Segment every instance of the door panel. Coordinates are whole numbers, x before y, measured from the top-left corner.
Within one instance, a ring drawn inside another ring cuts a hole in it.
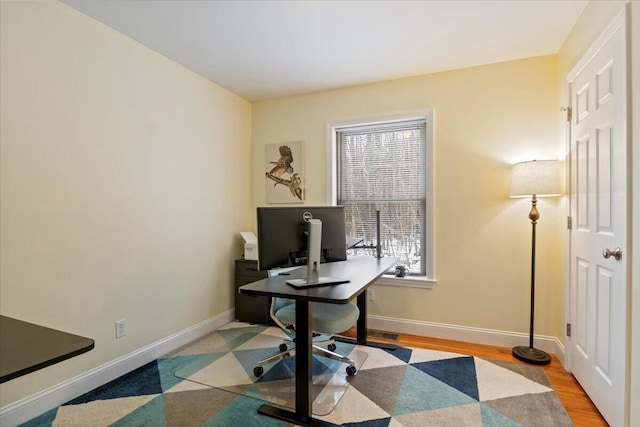
[[[577,226],[577,230],[584,231],[589,231],[589,193],[588,189],[589,175],[589,165],[588,161],[589,145],[589,139],[587,135],[576,141],[574,150],[575,152],[575,158],[574,163],[576,179],[576,188],[575,201],[578,206],[574,215],[576,219]]]

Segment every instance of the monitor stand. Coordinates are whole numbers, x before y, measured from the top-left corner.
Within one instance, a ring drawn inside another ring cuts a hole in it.
[[[349,279],[344,279],[332,277],[319,277],[318,280],[309,281],[305,278],[301,279],[291,279],[286,281],[286,283],[294,287],[299,288],[309,288],[336,285],[345,283],[349,283]]]
[[[309,229],[308,249],[307,274],[305,278],[299,279],[291,279],[286,281],[286,283],[297,288],[307,288],[325,286],[340,284],[349,282],[349,280],[341,278],[320,276],[318,269],[320,264],[321,254],[322,222],[317,219],[308,219]]]

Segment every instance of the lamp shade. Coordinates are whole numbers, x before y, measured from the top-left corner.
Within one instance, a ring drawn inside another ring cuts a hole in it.
[[[563,195],[562,188],[559,162],[554,160],[533,160],[514,164],[512,167],[510,197],[528,197],[534,195],[538,197],[546,197]]]

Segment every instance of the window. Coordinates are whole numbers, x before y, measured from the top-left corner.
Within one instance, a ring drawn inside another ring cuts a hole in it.
[[[335,203],[345,206],[347,235],[364,238],[365,245],[376,244],[376,211],[380,210],[380,219],[382,255],[400,258],[400,264],[405,266],[410,277],[417,276],[433,280],[432,244],[432,224],[432,113],[423,117],[363,124],[352,123],[333,127],[335,134]],[[356,254],[371,253],[372,249],[357,249]]]

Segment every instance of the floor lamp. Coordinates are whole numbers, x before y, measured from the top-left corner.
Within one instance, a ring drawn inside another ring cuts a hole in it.
[[[531,269],[530,314],[530,323],[529,346],[517,346],[512,349],[513,356],[520,360],[530,363],[539,365],[548,364],[551,359],[547,353],[534,347],[533,341],[534,337],[535,277],[536,224],[540,216],[536,206],[538,197],[558,196],[562,194],[561,187],[561,180],[559,162],[552,160],[538,160],[516,163],[512,168],[510,197],[531,197],[532,206],[529,215],[532,226]]]

